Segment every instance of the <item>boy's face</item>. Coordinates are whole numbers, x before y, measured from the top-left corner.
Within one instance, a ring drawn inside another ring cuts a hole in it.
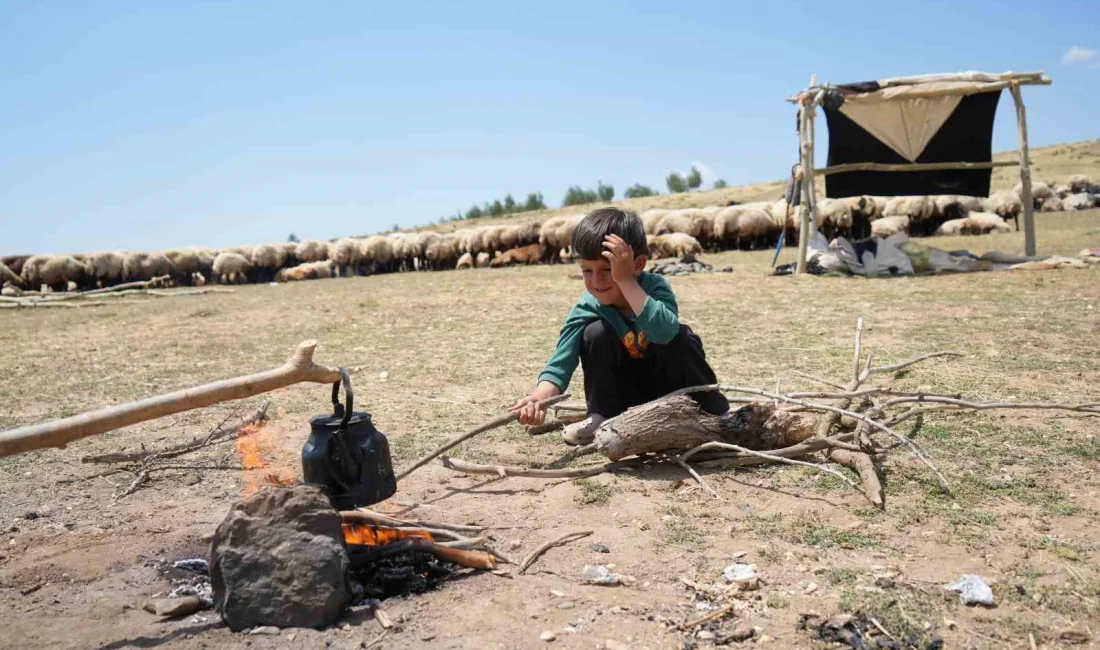
[[[593,260],[587,260],[581,259],[579,263],[585,288],[590,294],[594,296],[601,305],[625,306],[626,302],[619,287],[612,277],[611,266],[607,259]],[[645,256],[635,259],[635,276],[645,267]]]

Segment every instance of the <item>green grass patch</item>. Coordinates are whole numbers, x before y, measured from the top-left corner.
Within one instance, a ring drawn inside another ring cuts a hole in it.
[[[659,540],[665,544],[692,549],[698,549],[704,546],[705,535],[702,530],[689,522],[672,519],[664,522],[659,532]]]
[[[838,585],[845,584],[850,584],[855,582],[857,578],[857,573],[851,569],[837,568],[832,568],[825,575],[830,584]]]
[[[577,479],[572,482],[580,489],[574,497],[574,501],[581,505],[606,505],[609,501],[611,496],[615,491],[613,486],[609,484],[603,483],[590,479]]]

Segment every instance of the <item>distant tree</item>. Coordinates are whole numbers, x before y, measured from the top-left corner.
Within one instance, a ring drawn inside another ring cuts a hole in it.
[[[509,194],[504,198],[503,205],[504,209],[506,213],[512,213],[517,211],[517,206],[515,201],[511,194]]]
[[[683,176],[676,172],[671,172],[666,179],[666,185],[671,193],[683,193],[686,189],[686,184]]]
[[[586,190],[578,186],[573,186],[568,189],[562,203],[562,207],[580,205],[596,202],[599,198],[596,192],[590,189]]]
[[[480,218],[485,215],[482,210],[479,206],[475,205],[466,211],[465,219],[475,219]]]
[[[714,181],[713,188],[716,189],[723,189],[728,187],[727,182],[724,180],[719,178]]]
[[[693,165],[690,172],[686,178],[686,184],[689,189],[696,189],[700,187],[702,183],[702,176],[700,171],[697,167]]]
[[[597,196],[600,201],[608,202],[613,200],[615,192],[613,185],[604,185],[602,181],[598,183],[597,190]]]
[[[298,236],[294,233],[292,233],[288,236],[287,241],[290,242],[299,242],[300,240]]]
[[[395,223],[391,226],[391,230],[392,232],[396,232],[400,229],[399,225]]]
[[[488,212],[490,216],[495,217],[499,217],[505,215],[505,210],[504,206],[499,199],[494,201],[490,204]]]
[[[529,193],[523,207],[524,211],[529,211],[546,209],[546,207],[542,193]]]
[[[639,184],[635,184],[625,190],[624,195],[625,198],[641,198],[655,195],[658,193],[646,186]]]

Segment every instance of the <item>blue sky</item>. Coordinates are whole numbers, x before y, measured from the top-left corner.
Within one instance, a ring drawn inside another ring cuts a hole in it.
[[[928,72],[1044,69],[1055,79],[1052,87],[1024,89],[1033,146],[1100,137],[1095,107],[1100,78],[1100,4],[1093,0],[1030,2],[652,2],[460,3],[97,1],[0,3],[0,254],[252,244],[298,236],[326,238],[423,223],[499,196],[539,191],[556,206],[569,185],[611,182],[619,193],[635,181],[661,188],[666,172],[701,162],[732,184],[781,178],[797,157],[794,110],[784,100],[817,73],[821,81],[843,82]],[[995,151],[1016,147],[1011,101],[1003,97],[995,131]]]

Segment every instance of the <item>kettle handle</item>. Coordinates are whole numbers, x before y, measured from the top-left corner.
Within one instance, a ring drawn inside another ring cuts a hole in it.
[[[350,379],[350,375],[347,367],[341,367],[340,372],[342,377],[341,381],[334,382],[332,386],[332,401],[334,409],[334,417],[342,417],[340,428],[345,430],[349,423],[353,410],[353,405],[354,395]],[[341,404],[339,400],[339,392],[341,384],[343,384],[345,396],[345,404]]]

